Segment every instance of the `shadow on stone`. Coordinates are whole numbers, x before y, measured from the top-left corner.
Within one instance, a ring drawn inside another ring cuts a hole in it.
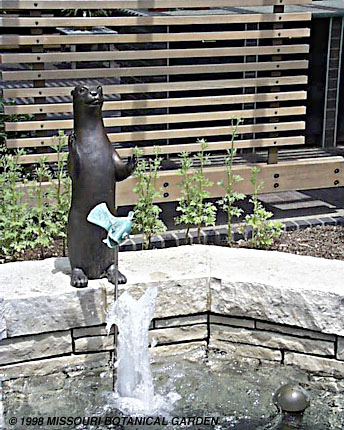
[[[71,273],[71,268],[69,260],[67,257],[58,257],[60,258],[56,258],[54,262],[54,268],[52,271],[53,275],[54,274],[61,272],[67,275],[70,275]]]

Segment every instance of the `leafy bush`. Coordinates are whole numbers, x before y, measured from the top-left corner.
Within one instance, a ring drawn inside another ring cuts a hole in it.
[[[245,198],[244,194],[233,191],[233,186],[244,179],[239,175],[233,174],[232,167],[233,169],[233,160],[237,150],[234,147],[234,142],[237,132],[238,127],[243,120],[234,117],[232,120],[232,129],[231,146],[227,151],[228,155],[225,159],[225,178],[218,182],[218,185],[225,189],[225,195],[217,202],[227,216],[227,224],[228,228],[227,237],[227,243],[230,247],[232,240],[232,221],[233,217],[238,217],[242,214],[243,210],[234,205],[236,202]]]
[[[258,199],[258,195],[263,187],[263,181],[257,182],[257,177],[261,169],[254,167],[252,170],[250,181],[254,188],[254,192],[250,200],[253,205],[253,213],[245,216],[245,221],[240,230],[246,235],[245,239],[247,240],[247,226],[251,227],[252,231],[252,236],[249,242],[252,248],[264,249],[273,244],[274,240],[282,235],[283,225],[280,221],[267,221],[274,215],[270,212],[265,210],[262,204]]]
[[[55,225],[56,232],[55,234],[57,238],[62,239],[63,251],[63,255],[66,256],[67,235],[68,217],[71,201],[71,181],[66,171],[66,154],[62,151],[68,144],[68,138],[64,133],[60,131],[57,137],[57,144],[53,146],[57,154],[57,167],[56,174],[54,178],[55,180],[51,184],[48,197],[52,204],[52,215]]]
[[[25,202],[25,187],[28,183],[22,166],[19,162],[19,158],[25,154],[24,149],[11,154],[4,150],[0,154],[0,186],[2,191],[0,199],[0,253],[7,260],[15,260],[27,249],[39,248],[42,259],[45,255],[45,249],[51,245],[54,239],[61,238],[63,242],[64,254],[66,249],[67,226],[71,192],[71,183],[65,171],[66,161],[63,152],[63,148],[66,144],[66,137],[63,133],[59,133],[57,144],[53,147],[57,152],[57,168],[55,181],[44,157],[41,158],[38,165],[33,172],[34,180],[30,182],[30,187],[27,194],[29,202]]]
[[[134,175],[137,179],[137,183],[133,190],[138,196],[138,201],[134,209],[134,214],[133,229],[139,232],[143,232],[144,238],[143,249],[149,249],[151,238],[153,234],[158,234],[166,231],[166,226],[159,217],[162,210],[159,206],[153,203],[155,199],[162,196],[162,189],[157,189],[157,175],[162,159],[158,156],[158,152],[156,149],[154,158],[146,159],[142,158],[143,152],[139,148],[135,148],[134,153],[138,160],[137,166],[134,172]]]
[[[57,230],[56,225],[53,220],[53,216],[52,205],[49,205],[48,199],[49,193],[49,185],[43,182],[50,182],[52,178],[51,174],[46,163],[46,157],[41,157],[39,163],[34,172],[35,178],[33,182],[33,186],[30,188],[31,208],[31,217],[28,229],[33,237],[29,247],[40,249],[40,255],[43,259],[45,255],[45,248],[49,247],[52,243],[57,234]]]
[[[0,166],[1,170],[0,177],[1,198],[0,203],[0,247],[1,253],[7,260],[14,260],[27,248],[31,245],[30,238],[30,221],[31,213],[23,199],[24,195],[23,189],[18,187],[18,183],[26,182],[23,178],[22,166],[18,162],[19,157],[25,154],[23,150],[19,150],[14,154],[1,154],[0,159]]]
[[[186,229],[185,240],[188,244],[188,235],[190,229],[193,225],[197,227],[197,233],[198,243],[201,243],[200,234],[202,224],[208,226],[215,225],[217,207],[211,202],[204,201],[210,197],[210,192],[205,189],[212,187],[213,183],[205,175],[204,167],[210,164],[209,156],[204,153],[209,144],[203,139],[198,141],[201,145],[201,151],[191,159],[189,154],[185,152],[181,153],[181,168],[177,173],[184,178],[179,184],[181,188],[181,198],[177,200],[179,203],[176,210],[182,214],[174,219],[176,224],[186,224]],[[196,168],[191,172],[190,170],[196,160],[200,166]]]

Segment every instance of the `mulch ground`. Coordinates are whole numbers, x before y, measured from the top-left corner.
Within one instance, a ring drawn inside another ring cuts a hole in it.
[[[270,249],[301,255],[303,255],[333,259],[344,260],[344,226],[318,226],[314,227],[285,233],[281,236]]]
[[[274,250],[301,255],[320,257],[330,259],[335,259],[344,260],[344,226],[319,226],[283,233],[282,235],[269,250]],[[44,254],[43,258],[58,257],[63,256],[63,250],[62,241],[55,241],[53,245],[48,249],[44,250]],[[25,251],[18,260],[34,260],[43,259],[40,250],[35,249]],[[246,247],[245,243],[238,243],[237,246]]]

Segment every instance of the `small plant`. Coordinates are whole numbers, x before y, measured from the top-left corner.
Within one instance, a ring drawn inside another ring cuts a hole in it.
[[[31,211],[31,222],[29,223],[28,230],[32,236],[32,240],[30,244],[30,248],[39,248],[40,252],[40,257],[44,259],[45,253],[45,249],[51,245],[58,232],[56,223],[54,222],[52,214],[52,206],[48,203],[49,188],[46,188],[44,182],[49,182],[52,178],[51,174],[46,163],[46,157],[41,157],[39,163],[34,172],[35,178],[34,185],[31,189],[31,193],[30,194],[32,206]]]
[[[185,239],[185,243],[187,244],[189,240],[189,231],[192,225],[193,225],[195,208],[194,204],[196,200],[196,187],[193,182],[193,176],[189,173],[193,163],[188,152],[183,152],[180,154],[181,158],[181,167],[177,174],[183,177],[182,181],[178,185],[182,187],[181,191],[182,197],[178,200],[179,204],[176,209],[178,212],[182,212],[180,216],[175,218],[175,224],[186,224]]]
[[[182,163],[178,174],[184,178],[179,184],[182,188],[181,192],[182,196],[178,200],[179,204],[176,209],[181,215],[175,218],[176,225],[183,223],[186,227],[185,240],[187,244],[189,231],[192,225],[197,226],[197,233],[198,243],[201,243],[200,233],[202,225],[208,226],[215,225],[216,217],[216,207],[213,203],[204,201],[210,197],[210,192],[205,190],[214,184],[205,176],[204,167],[210,164],[209,157],[204,153],[208,146],[206,141],[203,139],[198,141],[201,146],[201,150],[192,160],[186,152],[181,153]],[[198,160],[199,166],[192,174],[190,171],[194,160]]]
[[[250,181],[254,188],[254,192],[250,201],[253,205],[253,213],[245,216],[245,224],[243,224],[241,231],[245,234],[245,238],[247,241],[247,230],[246,225],[252,228],[252,236],[249,242],[252,248],[264,249],[273,244],[274,240],[282,235],[283,225],[280,221],[267,221],[274,215],[270,212],[265,210],[262,204],[258,199],[258,195],[263,187],[263,181],[257,182],[257,177],[260,171],[258,167],[253,167],[251,171],[251,176]]]
[[[217,184],[225,189],[225,196],[217,202],[222,209],[227,215],[227,224],[228,228],[227,237],[227,243],[230,247],[232,240],[232,221],[233,217],[238,217],[242,214],[243,210],[234,205],[236,202],[245,198],[244,194],[233,191],[233,186],[244,179],[239,175],[233,174],[232,168],[233,166],[233,160],[237,150],[234,147],[234,142],[237,132],[238,127],[243,120],[233,117],[231,125],[232,128],[231,145],[227,151],[228,155],[225,159],[225,170],[226,180],[223,179]]]
[[[153,234],[158,234],[166,231],[166,225],[158,218],[162,210],[160,207],[153,203],[155,199],[162,196],[162,189],[157,190],[157,174],[162,161],[161,157],[158,156],[158,150],[155,150],[154,154],[154,158],[146,160],[142,158],[143,152],[138,148],[134,148],[134,153],[139,161],[133,175],[137,178],[137,183],[133,190],[138,196],[138,201],[134,209],[134,217],[133,228],[137,231],[142,232],[144,236],[143,249],[149,249],[151,238]]]
[[[21,166],[18,161],[20,157],[25,154],[23,150],[20,150],[14,154],[0,154],[0,186],[1,190],[0,209],[0,250],[5,259],[12,260],[16,259],[24,250],[30,246],[29,230],[28,227],[30,214],[24,201],[24,193],[22,188],[17,186],[22,183],[23,172]]]
[[[68,138],[61,130],[57,137],[57,144],[52,146],[57,154],[57,161],[56,180],[52,182],[49,192],[49,200],[51,199],[53,203],[52,206],[53,217],[56,228],[56,238],[62,239],[63,251],[63,256],[66,256],[67,227],[68,221],[68,216],[71,200],[71,182],[69,177],[66,172],[66,154],[63,150],[67,145]]]

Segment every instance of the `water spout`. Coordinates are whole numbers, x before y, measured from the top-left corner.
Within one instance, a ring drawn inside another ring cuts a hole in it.
[[[117,377],[115,385],[116,396],[115,401],[115,406],[126,413],[135,414],[152,414],[168,409],[168,403],[171,403],[171,399],[176,400],[180,396],[170,395],[165,400],[160,396],[154,394],[154,387],[152,374],[149,357],[149,345],[148,332],[149,326],[154,314],[157,295],[157,287],[151,287],[146,290],[139,300],[135,300],[128,292],[124,292],[119,298],[111,307],[107,317],[107,332],[109,333],[113,325],[116,325],[118,329],[118,336],[117,359],[115,365],[117,369]]]

